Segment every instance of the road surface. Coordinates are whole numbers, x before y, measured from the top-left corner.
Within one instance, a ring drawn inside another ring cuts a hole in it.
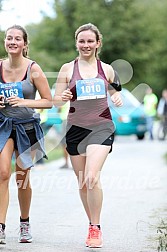
[[[7,244],[0,247],[0,251],[4,252],[6,251],[17,252],[21,251],[32,252],[61,252],[65,251],[74,252],[98,251],[123,252],[150,252],[157,251],[158,244],[156,231],[158,226],[162,220],[167,220],[167,165],[164,160],[163,156],[167,150],[167,142],[160,141],[156,140],[152,141],[147,140],[138,141],[132,136],[130,137],[117,137],[114,144],[113,153],[109,154],[104,166],[101,177],[104,194],[104,198],[101,218],[101,222],[104,242],[103,248],[99,249],[91,249],[84,246],[85,239],[87,234],[88,222],[79,198],[77,186],[77,182],[72,169],[59,169],[63,161],[62,159],[44,165],[42,169],[37,167],[33,168],[31,175],[33,194],[30,218],[34,242],[31,244],[21,244],[17,243],[19,227],[19,210],[17,198],[17,189],[15,184],[14,173],[10,182],[10,203],[8,211],[6,227]]]

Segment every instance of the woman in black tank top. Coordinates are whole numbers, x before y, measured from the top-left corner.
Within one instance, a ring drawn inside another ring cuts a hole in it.
[[[114,126],[112,120],[112,116],[109,111],[107,99],[107,93],[110,92],[111,98],[116,106],[121,106],[122,102],[118,91],[114,89],[114,82],[115,73],[111,66],[100,61],[98,57],[102,42],[102,36],[96,26],[90,23],[78,28],[75,33],[76,47],[79,53],[78,58],[70,62],[63,65],[59,73],[56,85],[54,100],[54,106],[60,106],[70,100],[70,108],[67,120],[67,131],[66,136],[67,150],[70,155],[71,162],[78,180],[80,195],[83,205],[87,215],[89,224],[88,235],[86,239],[86,246],[91,247],[102,247],[102,235],[100,223],[100,217],[102,205],[102,191],[100,181],[100,175],[103,164],[105,161],[109,152],[111,153],[114,134]],[[119,91],[121,90],[120,85],[115,85],[115,86]]]

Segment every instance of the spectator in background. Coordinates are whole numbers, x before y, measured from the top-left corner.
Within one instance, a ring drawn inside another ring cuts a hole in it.
[[[163,132],[162,140],[164,140],[167,133],[167,89],[164,89],[162,92],[162,96],[158,104],[157,110],[157,114],[161,121],[161,122],[163,129],[162,128]]]
[[[157,112],[158,116],[167,116],[167,89],[164,89],[162,92],[162,96],[159,101],[157,109]]]
[[[146,95],[144,97],[144,107],[147,118],[146,121],[147,119],[147,128],[149,133],[149,137],[151,141],[152,140],[154,139],[153,132],[153,127],[154,121],[157,111],[157,106],[158,100],[157,96],[153,93],[153,91],[151,87],[148,87],[146,91]]]

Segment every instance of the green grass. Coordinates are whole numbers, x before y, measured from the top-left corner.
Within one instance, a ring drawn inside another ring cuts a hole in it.
[[[167,152],[164,156],[164,157],[166,161],[167,164]]]
[[[166,222],[162,220],[158,228],[157,227],[158,241],[158,246],[157,250],[158,252],[163,251],[167,251],[167,223],[164,223]]]
[[[52,151],[47,154],[48,158],[48,160],[45,160],[45,163],[47,163],[58,159],[62,157],[63,157],[63,151],[61,147],[56,147],[56,148],[52,150]]]

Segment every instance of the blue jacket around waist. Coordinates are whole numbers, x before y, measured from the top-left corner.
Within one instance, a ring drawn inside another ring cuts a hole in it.
[[[38,118],[32,118],[24,119],[5,117],[1,112],[0,114],[0,152],[1,152],[6,143],[10,136],[13,129],[13,127],[16,131],[16,138],[19,156],[18,160],[17,161],[19,165],[20,168],[25,169],[29,168],[33,166],[33,161],[31,155],[31,144],[29,138],[23,125],[24,124],[28,123],[32,123],[35,130],[37,140],[38,140],[39,147],[41,152],[42,152],[44,157],[47,158],[45,154],[44,145],[44,136],[43,131],[40,124],[40,119]]]

